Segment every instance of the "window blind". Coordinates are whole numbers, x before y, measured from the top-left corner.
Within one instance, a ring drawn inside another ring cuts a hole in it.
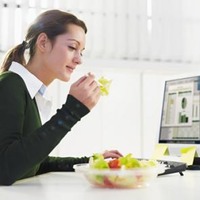
[[[200,0],[108,0],[21,0],[0,0],[0,51],[4,52],[15,45],[22,42],[27,28],[30,23],[39,13],[48,9],[59,9],[73,13],[86,22],[88,29],[85,57],[96,59],[112,59],[141,60],[163,62],[182,62],[186,63],[191,62],[200,63],[200,13],[198,9],[200,6]]]

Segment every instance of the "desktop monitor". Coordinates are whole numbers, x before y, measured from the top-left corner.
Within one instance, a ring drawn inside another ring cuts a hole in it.
[[[161,118],[160,130],[159,135],[159,143],[164,143],[168,145],[170,155],[175,156],[180,156],[180,149],[184,147],[196,146],[198,155],[200,158],[200,76],[192,76],[194,77],[189,77],[170,80],[165,81],[165,85]]]

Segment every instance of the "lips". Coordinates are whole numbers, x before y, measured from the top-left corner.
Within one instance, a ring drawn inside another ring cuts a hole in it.
[[[71,71],[73,71],[75,68],[69,66],[65,66]]]

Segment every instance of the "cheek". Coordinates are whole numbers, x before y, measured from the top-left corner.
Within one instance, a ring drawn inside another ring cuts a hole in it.
[[[55,55],[54,58],[56,62],[63,62],[67,60],[68,56],[67,52],[65,51],[58,51],[53,55]]]
[[[49,52],[51,57],[52,57],[56,60],[58,60],[66,56],[67,52],[67,50],[65,46],[63,46],[59,45],[61,46],[55,45],[51,51]]]

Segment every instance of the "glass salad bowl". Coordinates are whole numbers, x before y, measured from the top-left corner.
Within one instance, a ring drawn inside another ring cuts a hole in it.
[[[74,165],[75,172],[78,172],[83,174],[89,182],[89,183],[93,185],[93,186],[105,188],[138,188],[145,187],[149,186],[151,182],[155,180],[159,173],[162,173],[165,169],[159,165],[155,164],[148,166],[139,166],[131,168],[127,168],[123,166],[116,168],[109,168],[111,167],[105,168],[96,168],[90,163],[87,164],[78,164]],[[149,161],[145,161],[146,163]]]

